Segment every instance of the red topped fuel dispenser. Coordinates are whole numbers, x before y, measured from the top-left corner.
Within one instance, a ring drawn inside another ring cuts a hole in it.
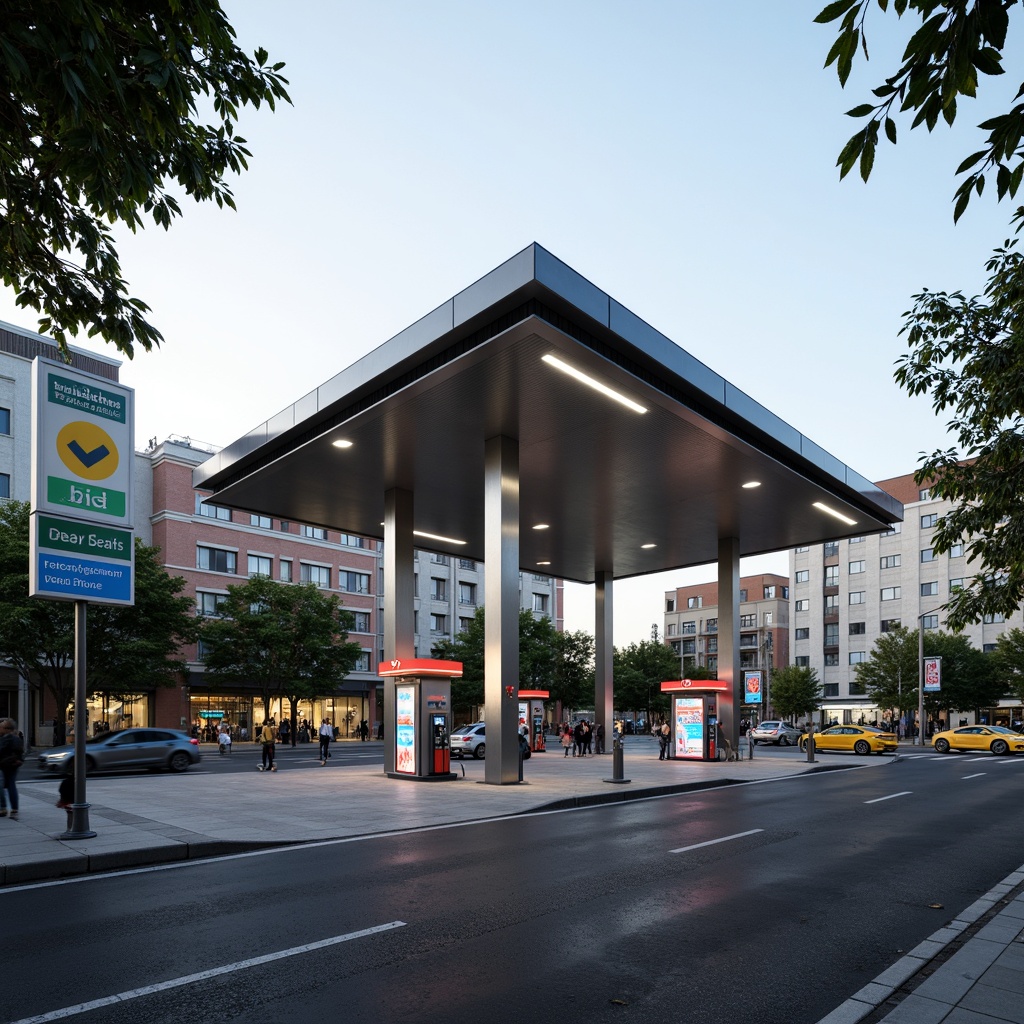
[[[394,743],[395,771],[387,773],[390,778],[429,781],[455,780],[458,776],[450,771],[451,679],[462,677],[462,663],[432,659],[397,659],[379,665],[377,674],[385,679],[385,686],[394,686],[395,721],[389,724],[391,729],[388,741]]]
[[[549,697],[549,690],[539,690],[519,689],[518,693],[519,701],[519,721],[518,730],[521,735],[526,728],[530,750],[534,752],[544,752],[546,748],[544,733],[544,703]]]
[[[669,757],[676,759],[718,760],[718,707],[719,695],[728,692],[729,685],[726,681],[714,680],[683,680],[661,682],[661,691],[670,696],[670,742]]]

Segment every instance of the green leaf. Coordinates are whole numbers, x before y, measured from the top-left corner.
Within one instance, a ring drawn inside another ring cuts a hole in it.
[[[861,104],[846,112],[846,116],[855,117],[862,117],[867,116],[873,113],[876,108],[870,104]]]
[[[833,21],[845,14],[848,10],[858,4],[861,0],[835,0],[827,6],[814,18],[814,23],[821,24],[825,24]]]
[[[873,166],[875,150],[874,142],[870,142],[865,145],[860,157],[860,174],[864,182],[868,181]]]
[[[886,135],[890,142],[895,145],[897,142],[897,134],[895,122],[891,118],[887,117],[884,124]]]

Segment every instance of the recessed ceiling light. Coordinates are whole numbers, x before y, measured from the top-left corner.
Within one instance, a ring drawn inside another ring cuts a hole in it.
[[[646,543],[641,545],[642,549],[654,549],[657,545],[653,543]]]
[[[540,523],[533,526],[532,529],[537,530],[545,530],[549,528],[549,524],[544,523]]]
[[[417,530],[413,531],[414,536],[417,536],[446,543],[458,545],[464,545],[468,542],[465,541]]]
[[[565,362],[552,355],[543,355],[542,360],[552,366],[638,413],[646,413],[647,409]]]
[[[747,489],[753,489],[761,486],[761,482],[754,480],[742,484],[742,488]]]
[[[349,440],[345,439],[339,439],[332,442],[332,446],[343,449],[353,447],[353,442]]]
[[[552,563],[549,561],[538,561],[536,564],[539,566],[548,566]]]
[[[833,509],[821,502],[814,502],[812,506],[830,515],[851,526],[857,525],[857,521]]]

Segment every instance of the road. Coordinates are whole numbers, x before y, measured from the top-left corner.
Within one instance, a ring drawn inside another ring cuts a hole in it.
[[[934,757],[926,751],[886,767],[830,773],[608,806],[280,851],[0,891],[5,1021],[73,1019],[86,1024],[336,1020],[434,1022],[444,1019],[484,1019],[490,1023],[648,1021],[693,1024],[739,1019],[766,1024],[812,1024],[1024,862],[1017,814],[1024,758]],[[66,1008],[95,999],[97,1007],[68,1017]]]

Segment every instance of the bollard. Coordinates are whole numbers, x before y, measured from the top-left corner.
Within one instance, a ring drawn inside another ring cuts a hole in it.
[[[610,783],[621,784],[629,783],[631,780],[624,778],[624,753],[622,740],[616,737],[613,742],[613,773],[612,778],[603,780]]]

